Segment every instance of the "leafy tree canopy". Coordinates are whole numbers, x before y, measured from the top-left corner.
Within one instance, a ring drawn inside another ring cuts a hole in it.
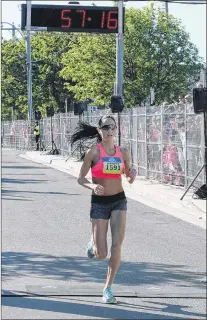
[[[187,92],[194,79],[197,79],[204,61],[199,57],[198,50],[190,40],[189,35],[185,30],[180,22],[171,15],[166,15],[165,10],[157,9],[153,5],[140,9],[129,8],[125,10],[124,57],[124,95],[125,103],[129,108],[145,101],[149,95],[150,88],[154,88],[157,104],[165,100],[169,102],[177,99],[180,92]],[[33,109],[39,108],[45,116],[46,106],[53,105],[56,109],[70,96],[77,100],[84,100],[88,98],[95,98],[95,103],[101,105],[109,104],[110,97],[113,93],[116,76],[116,35],[112,34],[108,35],[76,34],[72,37],[64,37],[57,34],[50,36],[44,32],[39,32],[31,37],[32,53]],[[12,106],[16,105],[27,118],[27,79],[26,46],[24,39],[18,41],[6,40],[2,41],[2,119],[10,119]]]
[[[125,101],[128,106],[133,106],[142,102],[148,97],[152,86],[155,90],[157,103],[167,99],[169,102],[177,98],[181,91],[187,91],[189,86],[189,80],[193,77],[197,77],[200,71],[203,60],[199,57],[197,48],[189,41],[189,35],[184,29],[180,22],[171,15],[167,16],[165,12],[160,9],[155,9],[152,4],[150,8],[137,9],[131,8],[126,10],[125,17],[124,52],[124,93]],[[109,98],[113,91],[116,76],[116,37],[113,35],[105,37],[99,36],[98,37],[84,36],[71,46],[71,50],[64,54],[62,60],[64,67],[60,73],[66,80],[70,78],[76,82],[76,86],[71,87],[68,83],[67,87],[75,94],[76,99],[85,99],[85,96],[96,97],[96,102],[103,105],[109,102]]]

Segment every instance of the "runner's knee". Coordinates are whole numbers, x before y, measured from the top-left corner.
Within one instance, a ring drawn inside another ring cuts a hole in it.
[[[111,252],[120,252],[121,250],[122,243],[121,242],[117,242],[113,244],[112,244],[111,248]]]
[[[106,258],[107,256],[107,250],[104,248],[99,248],[95,247],[95,252],[96,258],[102,260]]]

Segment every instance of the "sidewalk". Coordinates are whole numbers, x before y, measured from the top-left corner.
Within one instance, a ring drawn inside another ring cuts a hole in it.
[[[123,184],[127,197],[139,202],[150,207],[164,212],[182,220],[189,222],[206,229],[206,214],[207,202],[204,200],[196,200],[192,198],[192,192],[190,189],[182,201],[180,200],[185,190],[182,188],[163,185],[155,181],[149,181],[140,176],[138,176],[135,182],[131,186],[123,177]],[[67,158],[60,155],[42,155],[38,152],[33,151],[20,155],[21,157],[47,166],[61,171],[76,177],[78,177],[79,171],[82,163],[71,159],[65,162]],[[87,177],[90,179],[90,171]]]

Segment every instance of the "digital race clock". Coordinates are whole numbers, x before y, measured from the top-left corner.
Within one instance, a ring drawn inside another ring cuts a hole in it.
[[[81,32],[104,33],[118,33],[118,9],[115,7],[77,6],[48,5],[47,5],[32,5],[31,14],[31,29],[34,30],[59,31],[64,32]],[[22,3],[22,10],[21,29],[25,30],[27,23],[27,5]]]

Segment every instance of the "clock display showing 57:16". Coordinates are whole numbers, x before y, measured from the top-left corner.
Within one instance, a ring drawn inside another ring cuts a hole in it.
[[[110,30],[112,30],[117,29],[118,25],[118,19],[113,17],[114,14],[117,14],[117,11],[113,10],[111,10],[108,12],[102,11],[101,19],[99,28],[106,28]],[[70,16],[71,9],[66,9],[61,11],[61,28],[70,28],[72,23],[72,19]],[[88,12],[86,10],[80,9],[81,10],[76,10],[77,13],[80,14],[81,23],[81,27],[84,28],[86,23],[92,21],[92,17],[87,17],[86,13]]]

